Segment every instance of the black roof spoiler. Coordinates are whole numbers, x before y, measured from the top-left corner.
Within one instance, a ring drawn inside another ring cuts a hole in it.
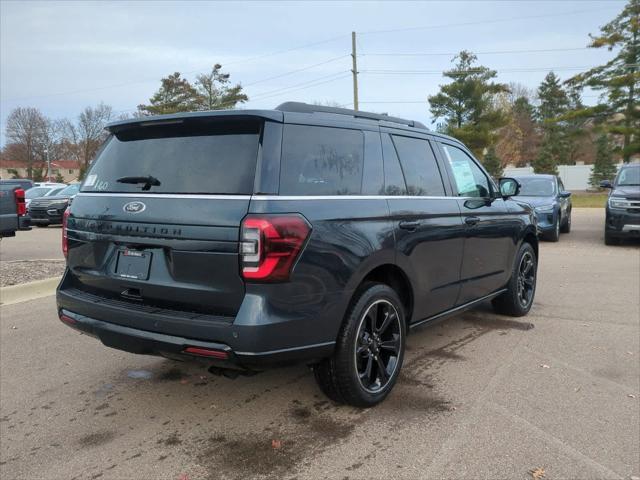
[[[285,112],[306,113],[326,113],[351,116],[355,118],[361,118],[379,121],[383,121],[405,125],[411,127],[428,130],[426,126],[420,122],[389,116],[385,114],[379,114],[368,112],[358,111],[351,109],[313,105],[300,102],[285,102],[276,107],[276,110]]]

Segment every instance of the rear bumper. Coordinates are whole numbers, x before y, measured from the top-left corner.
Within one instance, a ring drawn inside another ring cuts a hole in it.
[[[58,311],[62,321],[69,326],[95,337],[107,346],[133,353],[168,356],[182,355],[192,356],[185,352],[186,347],[206,348],[227,352],[227,359],[208,359],[213,364],[221,367],[257,370],[289,363],[317,361],[332,354],[339,325],[331,326],[320,314],[314,318],[291,313],[283,317],[283,312],[272,311],[264,299],[247,295],[236,317],[195,316],[182,312],[145,307],[116,300],[101,299],[90,294],[84,294],[73,288],[65,287],[65,277],[57,291]],[[63,316],[74,320],[66,322]],[[326,310],[331,315],[332,307]]]

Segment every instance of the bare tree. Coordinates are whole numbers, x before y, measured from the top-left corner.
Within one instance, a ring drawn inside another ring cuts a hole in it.
[[[80,113],[76,125],[67,120],[63,121],[61,128],[64,130],[65,143],[67,150],[67,154],[78,161],[81,165],[81,171],[85,172],[94,156],[107,135],[104,129],[106,124],[112,119],[112,107],[101,103],[95,107],[87,107]]]
[[[33,178],[34,164],[41,148],[47,126],[47,119],[38,109],[30,107],[18,107],[12,111],[7,119],[6,130],[6,136],[10,143],[21,145],[23,154],[21,161],[25,163],[27,170],[27,177]]]

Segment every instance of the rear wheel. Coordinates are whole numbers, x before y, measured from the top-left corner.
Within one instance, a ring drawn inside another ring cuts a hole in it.
[[[566,218],[561,226],[561,233],[570,233],[571,227],[571,210],[568,210]]]
[[[404,354],[406,330],[404,308],[396,292],[387,285],[371,283],[362,289],[348,312],[338,337],[334,355],[314,367],[315,377],[322,391],[334,401],[360,407],[371,407],[383,401],[395,384],[403,361]]]
[[[537,274],[537,260],[535,252],[530,243],[523,243],[519,249],[515,264],[507,287],[507,291],[494,299],[492,303],[494,310],[498,313],[517,317],[526,315],[531,308],[535,294]]]

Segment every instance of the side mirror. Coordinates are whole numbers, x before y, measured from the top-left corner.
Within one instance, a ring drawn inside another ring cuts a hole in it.
[[[563,198],[569,198],[571,196],[571,192],[567,191],[561,191],[559,194],[560,197]]]
[[[521,185],[516,179],[508,177],[504,177],[499,179],[500,192],[503,198],[511,197],[512,196],[516,196],[519,194]]]
[[[600,182],[600,187],[603,188],[612,189],[613,187],[613,186],[610,180],[604,180]]]

